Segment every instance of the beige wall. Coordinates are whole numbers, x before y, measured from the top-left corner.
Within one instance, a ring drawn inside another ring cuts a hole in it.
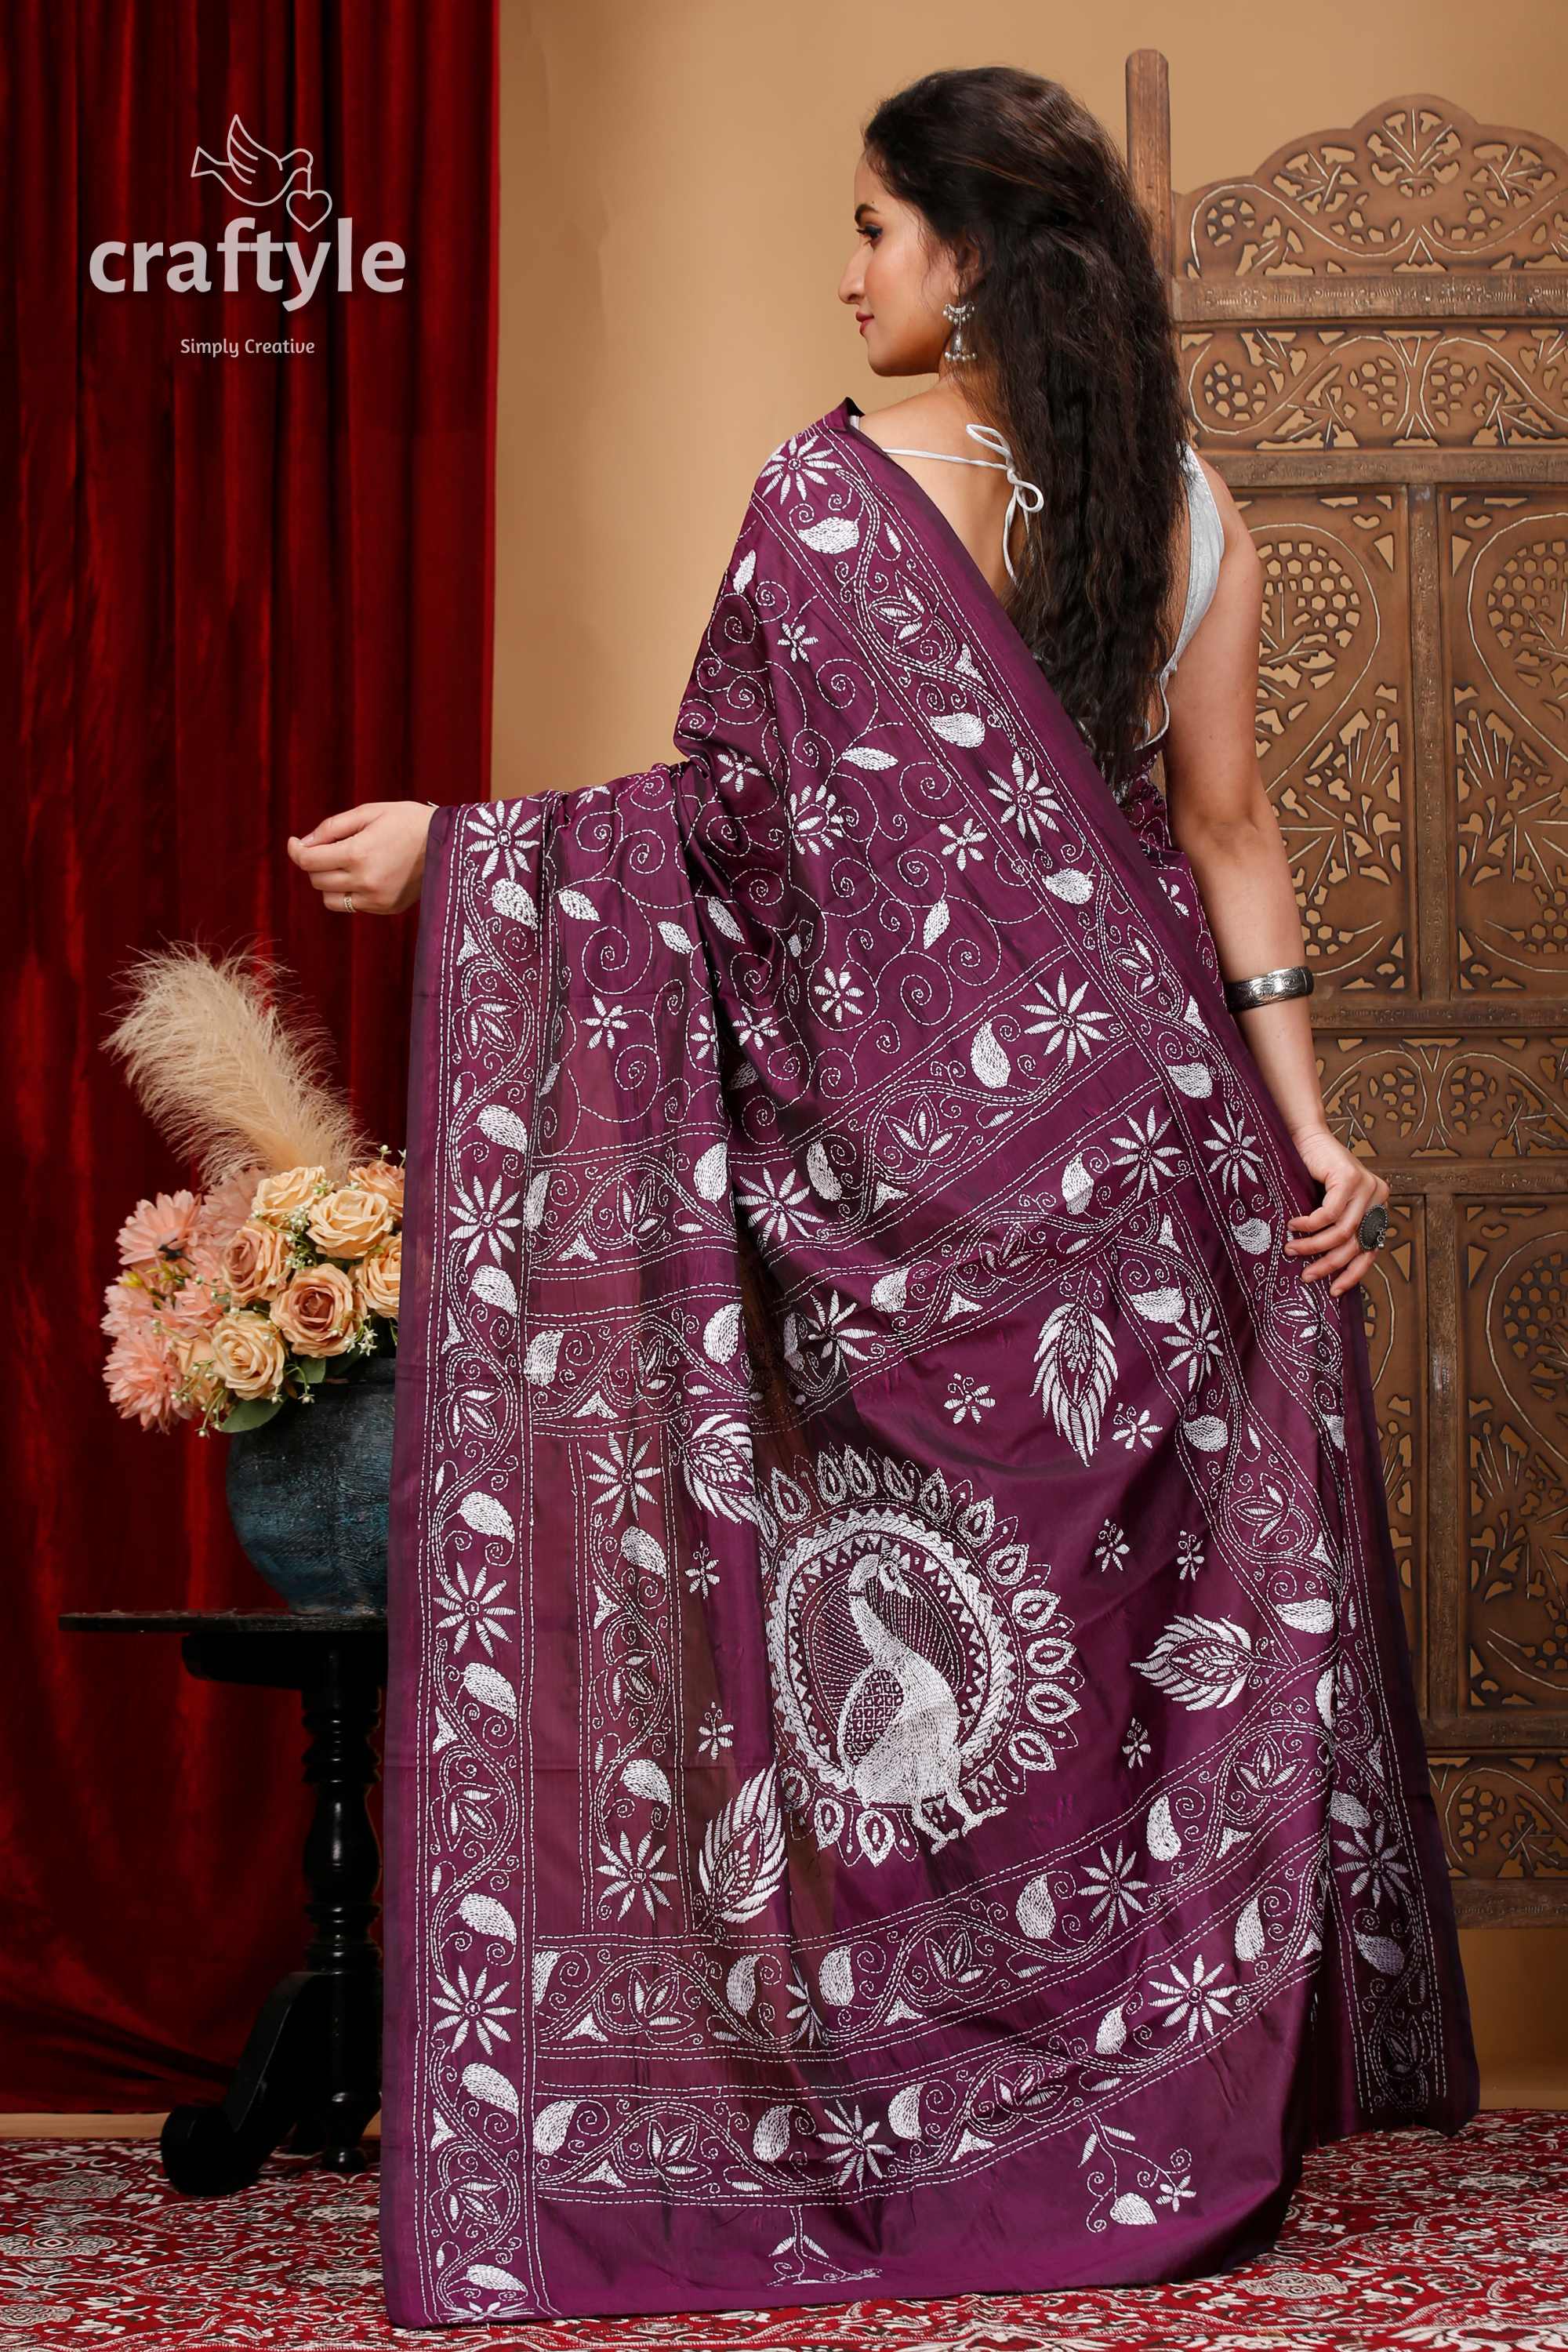
[[[868,409],[913,386],[878,384],[835,289],[850,247],[850,186],[861,121],[883,95],[935,67],[1012,62],[1064,80],[1124,139],[1124,63],[1131,49],[1157,47],[1170,62],[1174,181],[1184,189],[1248,165],[1300,132],[1350,122],[1373,103],[1419,89],[1568,144],[1568,10],[1557,0],[1514,0],[1505,20],[1467,0],[1328,0],[1262,34],[1253,0],[1102,0],[1069,8],[1021,0],[860,0],[854,8],[798,0],[502,0],[502,215],[494,788],[500,793],[590,782],[664,760],[694,653],[757,466],[780,438],[851,394]],[[1488,2104],[1568,2104],[1568,1924],[1560,1929],[1467,1931],[1464,1942]]]

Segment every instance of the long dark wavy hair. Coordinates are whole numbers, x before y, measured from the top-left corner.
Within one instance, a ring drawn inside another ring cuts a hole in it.
[[[1175,525],[1184,497],[1179,446],[1187,434],[1166,289],[1126,166],[1101,122],[1059,83],[1008,67],[933,71],[879,104],[862,130],[866,159],[889,190],[923,215],[922,236],[968,258],[963,292],[974,305],[962,334],[975,356],[963,373],[966,396],[1009,439],[1018,473],[1040,485],[1046,503],[1016,537],[1010,616],[1119,795],[1137,762],[1156,673],[1167,658]]]

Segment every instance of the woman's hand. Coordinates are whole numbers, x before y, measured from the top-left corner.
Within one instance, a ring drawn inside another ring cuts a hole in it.
[[[1319,1262],[1302,1269],[1305,1283],[1340,1270],[1330,1285],[1331,1295],[1336,1295],[1362,1280],[1376,1254],[1362,1245],[1357,1237],[1358,1226],[1370,1206],[1388,1201],[1390,1189],[1386,1181],[1349,1151],[1325,1126],[1296,1132],[1292,1140],[1310,1172],[1326,1187],[1324,1199],[1317,1208],[1289,1220],[1286,1254],[1300,1256],[1316,1255]]]
[[[288,852],[332,911],[393,914],[415,903],[420,895],[426,835],[433,812],[432,804],[408,801],[366,803],[325,817],[306,836],[289,836]]]

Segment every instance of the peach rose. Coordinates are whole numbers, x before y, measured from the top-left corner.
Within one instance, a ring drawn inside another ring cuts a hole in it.
[[[369,1252],[355,1271],[356,1285],[363,1310],[395,1319],[399,1311],[402,1235],[395,1234]]]
[[[230,1383],[215,1353],[209,1334],[197,1333],[173,1338],[171,1348],[184,1402],[189,1409],[205,1412],[222,1404]]]
[[[351,1169],[348,1182],[368,1192],[379,1193],[387,1201],[395,1217],[401,1218],[404,1209],[405,1169],[396,1162],[377,1159]]]
[[[247,1306],[277,1291],[289,1277],[289,1244],[288,1236],[275,1225],[249,1218],[236,1232],[223,1255],[221,1277],[236,1307]]]
[[[241,1400],[271,1395],[276,1390],[285,1369],[286,1350],[282,1336],[267,1316],[254,1312],[235,1312],[222,1316],[208,1336],[206,1344],[226,1386]]]
[[[250,1215],[283,1220],[309,1207],[315,1196],[315,1187],[326,1175],[321,1166],[298,1166],[263,1178],[257,1185],[251,1204]]]
[[[308,1215],[307,1230],[320,1250],[330,1256],[361,1258],[391,1232],[394,1221],[392,1208],[384,1194],[355,1184],[346,1184],[316,1200]]]
[[[353,1341],[360,1322],[353,1281],[343,1268],[325,1264],[300,1271],[272,1302],[271,1313],[279,1332],[298,1354],[309,1357],[330,1357],[344,1353]]]

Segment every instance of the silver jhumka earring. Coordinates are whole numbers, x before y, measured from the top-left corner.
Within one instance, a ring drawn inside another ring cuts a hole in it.
[[[943,356],[954,363],[963,363],[972,360],[975,354],[963,339],[963,328],[973,314],[973,302],[966,300],[956,304],[946,302],[943,306],[943,314],[952,324],[952,330],[943,348]]]

